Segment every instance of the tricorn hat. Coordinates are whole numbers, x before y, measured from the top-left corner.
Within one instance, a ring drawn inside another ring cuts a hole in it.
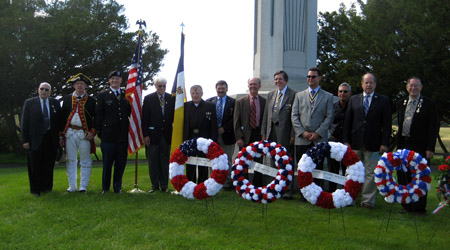
[[[110,72],[108,76],[108,80],[109,79],[114,76],[122,77],[121,71],[117,70],[113,70],[115,71]]]
[[[79,73],[75,75],[69,78],[71,79],[67,80],[67,83],[72,84],[78,81],[83,81],[87,84],[89,85],[93,85],[93,83],[91,79],[82,73]]]

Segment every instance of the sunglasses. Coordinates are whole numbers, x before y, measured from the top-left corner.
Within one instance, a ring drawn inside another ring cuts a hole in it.
[[[339,93],[346,93],[350,91],[347,90],[339,90]]]
[[[314,76],[308,75],[307,78],[315,79],[316,78],[320,76]]]
[[[40,88],[41,91],[50,91],[50,89],[46,88]]]

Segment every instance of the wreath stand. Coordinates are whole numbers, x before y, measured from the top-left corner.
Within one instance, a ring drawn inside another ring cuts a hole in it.
[[[435,228],[431,237],[429,241],[430,244],[433,238],[434,238],[435,234],[439,228],[442,223],[442,220],[439,220],[439,222],[436,226],[436,228]],[[443,217],[448,217],[448,212],[446,212],[446,216]],[[448,210],[450,209],[445,209]]]
[[[320,210],[316,210],[317,206],[313,205],[313,207],[311,209],[309,218],[307,227],[305,232],[308,232],[311,221],[312,215],[314,211],[318,211]],[[340,210],[341,211],[342,223],[344,232],[344,236],[346,236],[346,230],[344,216],[343,207],[341,207]],[[331,209],[328,209],[328,225],[332,224],[331,223]]]
[[[392,202],[389,208],[388,218],[384,218],[386,217],[386,213],[384,213],[379,229],[377,240],[378,241],[380,234],[384,221],[385,220],[387,220],[386,228],[386,232],[387,232],[391,219],[392,211],[394,204]],[[416,218],[416,215],[413,216],[414,220],[414,224],[418,243],[420,243],[418,230]],[[407,219],[406,219],[393,219],[391,220],[408,221]],[[407,173],[402,171],[400,173],[406,176]],[[411,212],[415,213],[415,208],[413,205],[413,211]],[[397,171],[397,176],[399,173],[399,171]]]
[[[267,231],[268,221],[268,204],[262,203],[257,205],[261,205],[261,216],[265,221],[265,228]],[[240,201],[230,223],[230,225],[232,225],[234,221],[237,216],[237,214],[240,209],[242,205],[242,201],[241,203]],[[245,206],[251,207],[255,207],[249,204]],[[236,199],[234,200],[237,201],[238,199]],[[240,200],[242,200],[243,199],[239,199]]]

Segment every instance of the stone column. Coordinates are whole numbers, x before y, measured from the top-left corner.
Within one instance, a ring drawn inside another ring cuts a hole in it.
[[[307,87],[306,82],[307,70],[311,67],[316,66],[317,50],[317,0],[255,0],[254,65],[254,76],[261,78],[262,84],[261,92],[269,91],[274,89],[273,78],[273,74],[280,69],[286,71],[289,76],[289,82],[288,86],[297,91],[303,90]]]

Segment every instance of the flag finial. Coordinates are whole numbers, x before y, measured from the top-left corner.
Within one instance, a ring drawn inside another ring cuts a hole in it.
[[[185,26],[183,22],[182,22],[180,26],[182,27],[182,32],[183,34],[183,30]]]

